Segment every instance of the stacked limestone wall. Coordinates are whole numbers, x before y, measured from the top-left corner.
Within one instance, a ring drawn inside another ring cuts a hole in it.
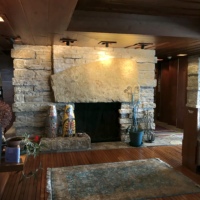
[[[52,55],[51,46],[41,46],[19,45],[15,45],[11,53],[12,58],[14,58],[13,65],[14,63],[14,76],[13,80],[14,90],[14,99],[13,110],[15,113],[16,119],[14,123],[16,130],[17,135],[21,135],[26,132],[32,134],[43,134],[44,130],[44,126],[45,118],[47,114],[48,105],[53,103],[53,96],[51,88],[49,79],[52,72],[52,63],[51,59]]]
[[[199,108],[200,106],[200,78],[199,74],[200,68],[200,58],[196,56],[192,56],[194,57],[189,57],[188,62],[188,76],[187,93],[187,106],[190,107],[195,108]]]
[[[156,84],[156,80],[154,78],[154,71],[156,58],[155,57],[155,51],[149,50],[141,50],[117,48],[101,48],[81,47],[59,46],[53,46],[53,51],[51,46],[15,45],[11,55],[14,60],[14,76],[13,81],[15,97],[14,98],[13,111],[15,112],[16,118],[14,125],[15,126],[17,135],[21,135],[26,132],[30,134],[44,134],[45,124],[45,119],[47,115],[47,111],[50,104],[56,104],[59,115],[61,118],[65,102],[61,103],[55,103],[52,90],[51,88],[50,77],[53,73],[58,73],[70,67],[77,66],[85,64],[103,59],[107,57],[114,58],[124,58],[133,59],[136,61],[139,74],[139,83],[141,88],[140,101],[141,101],[140,108],[141,112],[148,109],[152,112],[155,107],[154,100],[154,88]],[[128,139],[125,134],[125,130],[129,124],[130,125],[131,121],[129,113],[128,117],[119,119],[121,126],[121,137],[124,142]],[[122,109],[129,109],[129,102],[122,102]]]

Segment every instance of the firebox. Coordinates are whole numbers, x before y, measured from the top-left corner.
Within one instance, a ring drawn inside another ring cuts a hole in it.
[[[91,142],[103,142],[116,141],[120,141],[120,137],[119,110],[121,107],[121,103],[115,102],[111,103],[75,103],[75,110],[76,128],[76,132],[84,132],[88,134],[91,138]]]

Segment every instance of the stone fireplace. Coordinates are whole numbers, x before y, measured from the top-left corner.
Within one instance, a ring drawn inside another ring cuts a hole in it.
[[[127,141],[125,130],[131,122],[130,115],[131,111],[129,106],[130,98],[124,91],[128,86],[132,88],[138,83],[140,86],[140,113],[147,109],[153,112],[155,107],[154,100],[154,88],[156,84],[154,77],[154,71],[156,59],[154,50],[114,48],[71,47],[69,46],[60,46],[56,45],[52,47],[21,45],[15,45],[11,55],[14,59],[14,75],[13,82],[15,94],[15,102],[13,106],[13,110],[16,116],[15,126],[17,135],[21,135],[25,132],[32,134],[44,134],[45,119],[49,105],[55,104],[61,117],[65,104],[71,104],[75,105],[79,103],[120,103],[119,114],[120,134],[119,138],[123,141]],[[123,112],[127,113],[124,119]]]

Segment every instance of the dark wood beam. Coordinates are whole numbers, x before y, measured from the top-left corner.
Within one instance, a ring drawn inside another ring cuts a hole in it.
[[[199,18],[182,18],[158,16],[152,16],[131,14],[113,13],[102,12],[84,11],[78,10],[74,12],[72,19],[68,28],[68,31],[73,31],[96,32],[118,33],[131,34],[139,34],[159,36],[187,37],[190,38],[200,38],[200,33]]]

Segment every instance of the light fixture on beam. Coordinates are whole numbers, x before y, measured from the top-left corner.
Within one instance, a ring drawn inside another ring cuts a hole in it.
[[[74,39],[66,38],[61,38],[60,41],[64,43],[66,43],[67,46],[70,46],[70,44],[76,42],[78,40]]]
[[[137,46],[141,48],[141,49],[145,49],[145,47],[153,45],[153,43],[137,43],[133,45],[136,46]]]
[[[2,16],[0,14],[0,22],[4,22],[4,20]]]
[[[97,44],[101,44],[106,46],[104,47],[109,47],[110,44],[118,43],[115,41],[101,41]]]
[[[22,41],[20,36],[14,37],[10,37],[2,36],[6,38],[4,39],[6,39],[12,44],[16,44],[17,43],[18,44],[22,42]]]

